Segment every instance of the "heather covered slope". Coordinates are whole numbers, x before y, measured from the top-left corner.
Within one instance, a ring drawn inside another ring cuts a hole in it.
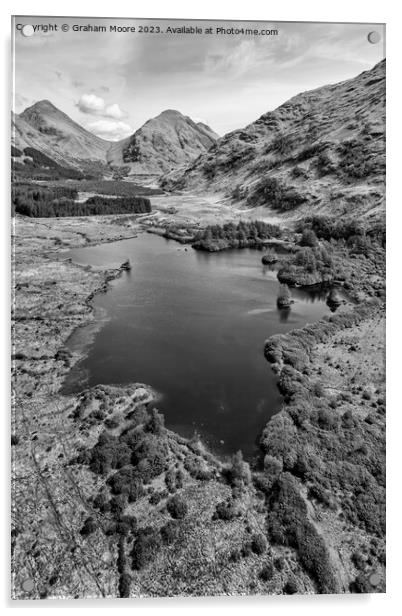
[[[162,186],[170,190],[181,189],[209,191],[222,191],[236,201],[250,207],[262,206],[281,212],[290,212],[298,216],[314,213],[334,215],[350,215],[362,217],[381,217],[384,207],[385,139],[385,60],[352,79],[299,94],[273,111],[269,111],[247,127],[224,136],[207,152],[198,158],[185,169],[174,172],[163,179]]]
[[[186,164],[208,150],[215,143],[217,136],[209,127],[201,123],[196,123],[190,118],[174,110],[166,110],[156,117],[148,121],[130,137],[110,146],[107,157],[109,163],[115,165],[129,165],[132,173],[143,174],[163,174]]]

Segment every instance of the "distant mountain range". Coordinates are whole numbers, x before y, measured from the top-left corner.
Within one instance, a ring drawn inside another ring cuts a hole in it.
[[[176,170],[162,179],[162,185],[166,190],[222,191],[239,203],[252,207],[270,207],[283,212],[297,207],[298,214],[309,213],[314,205],[314,212],[335,215],[351,214],[375,216],[384,210],[385,138],[385,59],[371,69],[349,80],[302,93],[289,100],[275,110],[267,113],[246,127],[223,136],[212,147],[183,169]]]
[[[241,206],[271,208],[283,213],[297,208],[297,214],[318,213],[376,217],[383,214],[384,206],[385,144],[385,59],[371,69],[352,79],[299,94],[273,111],[269,111],[247,127],[232,132],[220,138],[205,124],[197,122],[175,110],[167,110],[149,120],[130,137],[117,142],[103,140],[83,128],[47,100],[37,102],[19,115],[13,114],[12,144],[19,150],[34,148],[63,167],[72,167],[87,173],[91,171],[89,161],[103,168],[126,167],[130,174],[158,175],[165,190],[216,191],[225,194]]]
[[[34,148],[63,166],[71,166],[78,169],[85,167],[84,162],[97,161],[109,165],[130,167],[130,173],[139,174],[152,174],[161,175],[188,163],[213,145],[218,137],[214,131],[204,124],[195,122],[178,111],[166,110],[155,118],[149,120],[131,136],[118,142],[110,142],[98,137],[81,126],[47,100],[42,100],[27,108],[20,115],[12,114],[12,145],[22,151],[27,147]]]

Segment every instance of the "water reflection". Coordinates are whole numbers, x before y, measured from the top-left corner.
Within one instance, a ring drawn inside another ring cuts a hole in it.
[[[280,322],[284,323],[288,321],[291,310],[291,308],[289,307],[283,307],[281,308],[277,308],[277,310],[279,314],[279,318]]]
[[[260,253],[248,249],[209,253],[192,250],[185,251],[174,242],[154,235],[142,235],[137,238],[100,246],[75,250],[66,254],[76,262],[95,266],[110,267],[129,259],[133,268],[111,283],[108,293],[95,297],[95,306],[108,315],[109,319],[96,335],[87,356],[68,377],[65,390],[76,391],[86,386],[138,382],[148,383],[164,396],[157,405],[165,415],[167,427],[180,426],[181,433],[188,434],[197,429],[207,443],[225,454],[241,448],[246,455],[252,453],[255,440],[271,415],[278,410],[281,400],[274,375],[264,357],[263,342],[272,334],[285,332],[317,320],[329,312],[324,290],[292,290],[293,303],[290,309],[277,312],[276,303],[278,288],[275,272],[268,273],[261,268]]]

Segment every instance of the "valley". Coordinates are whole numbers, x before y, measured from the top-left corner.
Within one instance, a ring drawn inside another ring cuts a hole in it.
[[[385,243],[383,86],[384,62],[352,80],[299,95],[245,128],[220,138],[208,127],[170,109],[146,124],[130,138],[113,146],[80,128],[46,100],[14,118],[16,130],[13,145],[13,310],[12,519],[13,597],[48,598],[356,593],[385,592]],[[71,133],[66,149],[58,131]],[[345,121],[342,112],[345,106],[355,118]],[[24,588],[25,580],[33,580],[31,591]]]

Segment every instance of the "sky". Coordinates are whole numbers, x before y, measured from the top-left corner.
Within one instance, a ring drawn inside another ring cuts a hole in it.
[[[17,114],[38,100],[47,99],[77,122],[100,137],[114,141],[127,137],[149,119],[168,109],[175,109],[197,121],[205,122],[220,135],[245,126],[300,92],[348,79],[372,67],[385,56],[385,26],[377,24],[339,24],[319,23],[149,20],[42,17],[15,17],[13,26],[14,34],[13,106]],[[216,33],[217,27],[279,30],[277,36]],[[202,28],[202,34],[167,33],[166,29],[182,26]],[[106,26],[107,32],[74,31],[77,26]],[[20,29],[23,24],[30,24],[37,28],[32,36],[24,36]],[[135,27],[136,32],[109,32],[110,26]],[[140,26],[160,27],[162,33],[139,32]],[[380,34],[379,42],[369,43],[368,34],[374,31]],[[45,31],[48,25],[57,26],[57,31]],[[70,28],[65,32],[60,29],[63,23]],[[206,28],[213,28],[212,35],[205,32]]]

